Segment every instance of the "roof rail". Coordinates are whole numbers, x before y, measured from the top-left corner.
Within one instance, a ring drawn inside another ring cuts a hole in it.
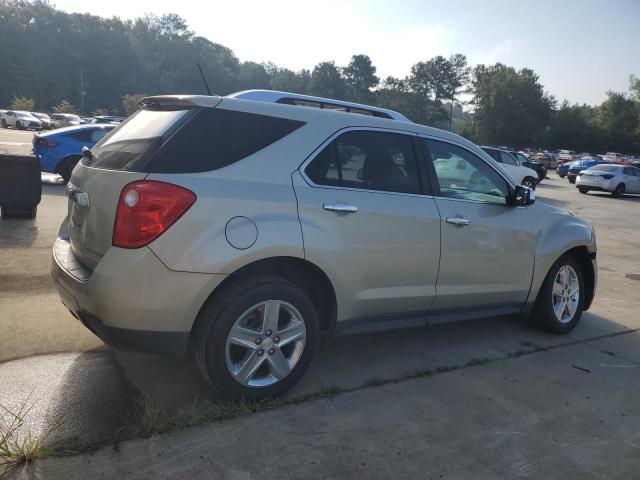
[[[227,95],[231,98],[285,104],[312,107],[330,110],[336,110],[373,116],[383,118],[412,123],[406,116],[392,110],[366,105],[338,100],[279,91],[267,90],[246,90]]]

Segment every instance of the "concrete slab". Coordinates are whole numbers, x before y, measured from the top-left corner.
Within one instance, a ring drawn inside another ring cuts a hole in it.
[[[602,365],[611,358],[589,345],[579,344],[420,379],[355,391],[348,394],[149,439],[121,443],[118,449],[104,448],[92,455],[46,460],[37,465],[42,478],[116,478],[129,479],[154,478],[187,478],[191,479],[276,477],[281,478],[420,478],[493,479],[498,478],[619,479],[635,478],[640,467],[640,367],[617,358],[617,362],[630,368],[609,368]],[[637,341],[626,335],[611,337],[612,348],[622,348],[623,341]]]
[[[61,428],[52,438],[70,440],[72,445],[85,445],[112,438],[114,434],[124,423],[129,410],[129,396],[126,392],[110,352],[88,352],[38,356],[6,362],[0,365],[0,405],[15,412],[25,405],[29,408],[21,433],[26,435],[29,431],[35,435],[47,431],[51,424],[61,418]],[[3,411],[4,416],[9,419],[8,415]]]

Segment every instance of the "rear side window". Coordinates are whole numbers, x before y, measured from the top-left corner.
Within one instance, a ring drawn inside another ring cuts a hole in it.
[[[336,186],[369,190],[419,194],[421,189],[418,167],[411,137],[407,135],[383,132],[365,131],[350,131],[341,135],[333,141],[306,167],[305,172],[312,182],[319,185]]]
[[[230,165],[269,146],[302,126],[304,122],[275,117],[221,109],[213,109],[205,108],[198,111],[151,160],[149,171],[153,173],[185,173],[211,171]]]

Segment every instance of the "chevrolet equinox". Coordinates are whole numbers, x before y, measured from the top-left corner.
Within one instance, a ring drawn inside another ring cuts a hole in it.
[[[277,395],[292,386],[308,368],[316,350],[320,332],[344,334],[521,313],[555,333],[572,331],[593,299],[597,279],[595,233],[588,223],[558,208],[535,201],[535,192],[519,184],[481,148],[455,134],[413,123],[399,113],[369,106],[273,91],[248,91],[226,96],[159,96],[142,99],[139,111],[103,138],[76,166],[67,187],[68,213],[53,248],[52,277],[63,303],[85,326],[110,345],[177,356],[192,352],[204,378],[226,396],[258,398]]]

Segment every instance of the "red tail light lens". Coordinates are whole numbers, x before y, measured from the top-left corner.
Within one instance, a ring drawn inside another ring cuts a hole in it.
[[[53,141],[42,138],[38,138],[36,142],[36,144],[46,148],[52,148],[57,146],[60,144],[57,142]]]
[[[125,186],[120,194],[115,219],[112,244],[117,247],[133,249],[143,247],[157,238],[179,219],[193,204],[197,196],[191,191],[179,186],[159,181],[136,181]]]

